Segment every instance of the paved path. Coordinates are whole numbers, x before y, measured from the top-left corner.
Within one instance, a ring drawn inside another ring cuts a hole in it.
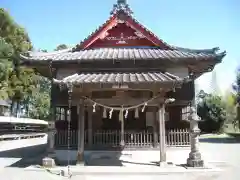
[[[231,173],[209,173],[203,172],[201,173],[192,173],[170,174],[166,174],[141,175],[123,175],[119,174],[113,175],[79,175],[75,176],[73,175],[71,179],[74,180],[84,179],[85,180],[117,180],[128,179],[130,180],[134,178],[134,179],[143,180],[159,180],[157,179],[166,180],[170,180],[168,179],[175,180],[222,180],[229,179],[234,180],[238,180],[239,176],[234,175]],[[46,172],[40,171],[35,172],[33,171],[24,171],[21,169],[9,168],[5,168],[0,174],[1,179],[8,180],[48,180],[67,179],[69,178],[57,176]]]
[[[161,174],[143,175],[123,175],[119,174],[111,175],[73,175],[71,179],[75,180],[79,179],[90,180],[116,180],[120,180],[128,178],[129,180],[133,178],[140,180],[155,180],[159,179],[163,180],[168,179],[175,180],[223,180],[227,179],[234,180],[240,180],[240,152],[239,154],[240,147],[240,143],[236,143],[229,141],[224,141],[224,143],[212,140],[211,143],[207,142],[201,143],[201,150],[203,153],[204,158],[216,166],[221,168],[225,171],[219,172],[215,172],[181,173],[177,173],[179,174],[174,173],[168,174],[164,173],[160,175]],[[49,173],[44,171],[27,171],[21,168],[0,168],[0,179],[9,180],[35,180],[68,179],[66,178],[55,175]]]

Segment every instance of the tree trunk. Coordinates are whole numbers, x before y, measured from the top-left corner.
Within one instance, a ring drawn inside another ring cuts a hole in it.
[[[12,99],[10,110],[10,115],[13,116],[14,110],[14,101]]]
[[[20,103],[21,102],[17,101],[16,114],[17,118],[18,116],[18,115],[20,108]]]
[[[15,117],[17,116],[17,112],[18,104],[16,100],[12,100],[11,109],[11,115]]]
[[[240,105],[238,105],[237,108],[237,117],[238,127],[240,131]]]
[[[28,97],[26,102],[25,100],[26,105],[25,103],[26,114],[29,119],[29,110],[30,98]]]

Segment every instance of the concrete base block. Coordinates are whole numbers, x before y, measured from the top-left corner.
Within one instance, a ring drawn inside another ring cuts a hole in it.
[[[188,158],[187,161],[187,166],[192,167],[204,167],[204,161],[200,159],[192,159]]]
[[[170,165],[166,162],[159,162],[159,166],[162,167],[168,167]]]
[[[77,155],[77,161],[76,165],[79,166],[84,166],[85,165],[84,160],[84,153],[82,152],[78,152]]]
[[[187,160],[187,166],[192,167],[202,167],[204,166],[204,162],[201,158],[201,156],[200,152],[196,151],[197,152],[190,152],[189,157]]]
[[[85,163],[83,162],[78,162],[77,161],[76,166],[85,166]]]
[[[49,157],[44,157],[46,158],[43,158],[42,162],[42,166],[49,168],[55,167],[56,166],[55,161],[54,159]]]
[[[62,169],[64,170],[60,170],[60,175],[63,177],[68,177],[69,180],[72,176],[72,174],[70,170],[71,169]]]

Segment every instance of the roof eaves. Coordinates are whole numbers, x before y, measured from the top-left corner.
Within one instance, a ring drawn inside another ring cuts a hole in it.
[[[70,83],[75,84],[92,84],[99,83],[110,84],[119,83],[119,76],[128,76],[128,77],[132,76],[136,76],[140,75],[139,79],[131,78],[121,78],[123,83],[139,83],[139,82],[143,83],[162,82],[160,83],[169,82],[181,82],[185,80],[187,78],[181,78],[177,76],[171,74],[167,72],[161,72],[157,71],[159,72],[138,72],[134,73],[130,72],[114,72],[116,73],[108,72],[104,72],[98,73],[94,72],[90,73],[86,73],[74,74],[66,77],[62,79],[54,79],[54,83],[59,84],[66,84]],[[97,80],[89,77],[95,77],[98,76]],[[102,79],[104,76],[104,80]],[[129,79],[131,80],[126,80]]]
[[[227,52],[225,51],[222,52],[217,54],[216,59],[220,62],[218,63],[222,62],[223,58],[226,56]]]
[[[31,57],[25,56],[20,54],[20,64],[23,65],[31,65],[29,64],[38,65],[44,65],[48,64],[53,61],[53,60],[49,58],[50,59],[39,59],[35,57]]]
[[[212,54],[218,54],[216,53],[220,50],[219,47],[215,47],[210,49],[193,49],[180,47],[176,46],[172,46],[172,48],[175,48],[173,49],[181,51],[183,52],[196,53]]]
[[[29,56],[31,57],[32,56],[37,56],[35,55],[40,56],[54,55],[70,52],[72,52],[72,48],[66,48],[68,49],[57,50],[59,51],[45,52],[40,52],[28,51]]]
[[[11,101],[9,100],[0,100],[0,106],[10,107],[11,105]]]

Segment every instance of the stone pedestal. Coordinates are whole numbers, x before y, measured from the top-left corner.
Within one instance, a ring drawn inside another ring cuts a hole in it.
[[[199,151],[199,141],[200,129],[198,127],[198,123],[199,119],[197,115],[196,111],[194,107],[191,107],[189,119],[190,121],[190,131],[191,141],[190,139],[191,147],[191,152],[189,154],[189,158],[187,160],[187,166],[192,167],[202,167],[204,166],[204,162],[201,157],[201,153]]]
[[[196,131],[197,130],[193,130],[191,133],[191,152],[189,154],[189,158],[187,160],[187,165],[190,167],[202,167],[204,166],[204,162],[201,157],[201,153],[199,152],[198,143],[199,145],[198,139],[198,135],[199,137],[200,130]]]
[[[201,158],[201,154],[198,152],[193,152],[189,153],[189,158],[187,160],[187,166],[192,167],[202,167],[204,166],[204,162]]]

